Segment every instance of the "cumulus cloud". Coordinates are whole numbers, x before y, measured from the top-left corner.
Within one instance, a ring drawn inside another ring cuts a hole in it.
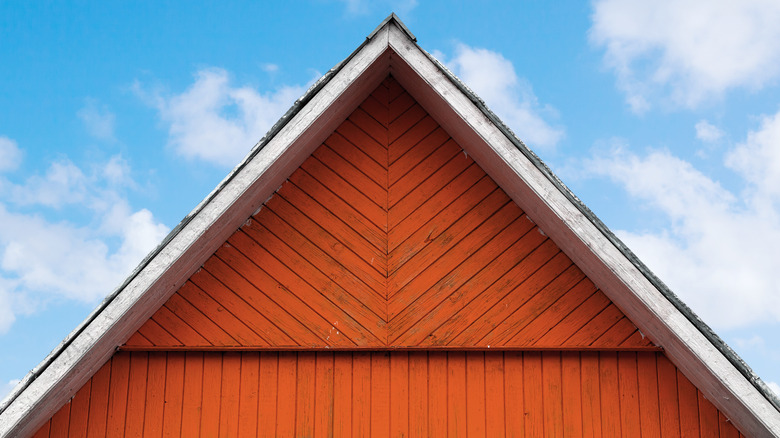
[[[696,138],[704,142],[709,143],[715,142],[721,139],[724,135],[723,131],[716,126],[712,124],[705,120],[701,120],[695,124]]]
[[[0,136],[0,172],[11,171],[16,169],[20,164],[22,160],[22,153],[15,141],[5,136]]]
[[[764,200],[771,199],[780,200],[780,111],[774,115],[762,117],[761,125],[759,129],[748,133],[746,140],[738,144],[726,157],[726,165],[737,171],[753,184],[754,197]]]
[[[619,87],[625,92],[628,103],[635,112],[645,111],[657,95],[679,105],[693,107],[706,100],[719,97],[728,90],[734,88],[757,89],[780,76],[780,12],[780,3],[775,0],[661,0],[650,2],[639,0],[596,0],[593,5],[592,24],[589,37],[593,45],[605,49],[605,63],[616,72]]]
[[[191,159],[197,159],[227,167],[235,166],[276,122],[306,90],[306,86],[284,86],[271,93],[262,94],[248,86],[234,86],[227,71],[215,67],[198,71],[195,76],[195,82],[181,94],[165,95],[160,92],[149,93],[137,82],[135,86],[136,92],[158,110],[161,118],[168,128],[168,145],[181,155]]]
[[[728,190],[687,162],[663,150],[654,150],[644,155],[638,155],[619,147],[606,154],[591,159],[586,165],[594,173],[605,176],[622,185],[630,195],[644,202],[647,207],[668,217],[668,226],[659,231],[617,231],[618,235],[687,303],[708,323],[721,328],[743,327],[749,324],[780,322],[780,286],[775,279],[780,266],[777,250],[780,246],[780,210],[776,201],[780,195],[780,154],[776,151],[780,133],[780,114],[765,119],[760,129],[749,133],[745,142],[738,144],[727,156],[726,162],[741,174],[746,183],[746,189],[738,194]]]
[[[456,48],[454,59],[444,61],[452,71],[474,90],[499,117],[522,139],[533,147],[553,148],[564,135],[563,129],[551,126],[544,118],[555,118],[556,112],[552,107],[540,104],[527,80],[518,76],[511,62],[499,53],[482,48],[473,48],[460,43]],[[437,52],[437,56],[441,59],[442,55]]]
[[[89,134],[98,139],[111,141],[115,139],[114,135],[115,123],[115,115],[104,105],[100,105],[95,99],[87,99],[84,107],[77,112],[78,116],[82,121]]]
[[[0,199],[0,275],[0,334],[8,330],[18,314],[31,313],[42,303],[55,299],[64,299],[93,302],[111,292],[150,250],[156,246],[168,232],[168,228],[154,219],[152,213],[145,209],[134,210],[127,201],[124,191],[132,185],[127,164],[119,155],[105,163],[93,165],[87,171],[65,159],[51,164],[48,170],[41,175],[35,175],[20,183],[7,182],[7,195]],[[57,209],[67,205],[69,210],[82,213],[88,219],[84,225],[63,220],[53,221],[46,217],[47,210]]]

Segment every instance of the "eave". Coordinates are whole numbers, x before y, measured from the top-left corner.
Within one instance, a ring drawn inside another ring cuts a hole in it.
[[[353,54],[318,81],[269,132],[231,174],[171,232],[167,238],[105,302],[31,373],[0,407],[0,436],[30,435],[47,419],[164,303],[243,222],[259,208],[330,133],[388,74],[392,74],[477,162],[635,324],[654,341],[697,387],[748,436],[780,436],[780,416],[777,400],[731,350],[683,304],[605,227],[483,103],[442,65],[418,46],[414,37],[393,14],[382,23]]]

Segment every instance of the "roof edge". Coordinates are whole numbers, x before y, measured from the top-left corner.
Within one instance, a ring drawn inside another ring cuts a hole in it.
[[[16,386],[0,402],[0,415],[45,371],[47,367],[59,357],[67,348],[117,297],[149,264],[186,227],[235,177],[300,111],[354,56],[360,52],[363,48],[382,27],[389,22],[394,21],[403,25],[394,13],[390,15],[381,25],[372,32],[366,40],[344,59],[329,70],[311,85],[303,95],[295,101],[285,113],[252,148],[242,161],[192,210],[170,231],[160,243],[145,256],[123,282],[101,301],[95,309],[55,347],[50,352],[46,357],[24,376]]]
[[[418,46],[418,47],[460,91],[464,93],[472,102],[547,178],[635,267],[655,287],[692,323],[767,400],[780,412],[780,399],[735,351],[721,338],[711,328],[635,255],[633,251],[612,232],[601,219],[592,212],[544,162],[538,155],[529,148],[525,144],[499,117],[488,108],[483,100],[443,64],[437,58]]]
[[[412,41],[416,43],[417,39],[394,12],[390,12],[392,13],[387,17],[367,36],[367,40],[371,40],[377,33],[389,23],[393,23]]]

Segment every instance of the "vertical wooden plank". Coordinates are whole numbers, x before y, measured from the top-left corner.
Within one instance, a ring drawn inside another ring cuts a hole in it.
[[[595,352],[580,352],[581,372],[581,381],[582,401],[583,437],[589,438],[602,436],[601,420],[601,391],[599,358],[599,354]]]
[[[448,436],[467,436],[466,411],[466,361],[464,352],[449,352],[447,355],[447,398]]]
[[[204,353],[200,352],[185,352],[184,381],[181,421],[181,436],[200,436],[200,430],[201,418],[204,369]]]
[[[621,436],[621,422],[620,401],[618,371],[617,354],[613,352],[601,352],[599,361],[600,371],[600,380],[602,432],[605,436]]]
[[[144,352],[133,352],[130,356],[130,365],[129,384],[127,404],[127,410],[124,434],[126,436],[142,436],[143,432],[146,397],[148,362],[148,353]]]
[[[241,356],[241,372],[239,396],[238,423],[238,436],[257,436],[259,372],[260,362],[260,357],[258,352],[244,352]]]
[[[523,353],[515,351],[508,351],[503,354],[504,359],[505,415],[505,433],[507,437],[517,437],[525,437],[524,372]]]
[[[481,352],[470,352],[466,354],[466,419],[468,436],[478,437],[485,436],[486,424],[486,419],[485,406],[486,402],[485,361],[485,353]],[[491,398],[496,396],[491,394]]]
[[[660,354],[657,357],[658,386],[659,390],[659,405],[662,437],[679,437],[681,433],[680,431],[679,404],[677,386],[677,373],[676,368],[664,355]]]
[[[49,434],[49,438],[67,438],[68,436],[71,403],[68,402],[54,414],[51,420],[51,424]]]
[[[40,427],[33,436],[33,438],[49,438],[50,434],[51,423],[51,419],[50,419]]]
[[[618,352],[618,377],[620,396],[621,430],[624,436],[638,436],[641,434],[637,368],[637,358],[635,352]]]
[[[349,352],[337,352],[334,358],[334,377],[333,392],[334,396],[333,407],[333,437],[348,437],[352,436],[352,410],[353,402],[352,361],[353,353]]]
[[[222,381],[222,368],[223,354],[216,352],[204,353],[203,371],[202,404],[200,432],[202,436],[216,437],[219,433]]]
[[[299,352],[298,357],[296,387],[296,409],[295,436],[304,436],[309,437],[313,435],[314,425],[314,414],[316,369],[315,356],[315,352]]]
[[[107,419],[107,435],[112,436],[122,436],[124,431],[126,412],[130,362],[130,353],[115,353],[111,360],[111,371],[108,412]]]
[[[583,436],[582,405],[581,369],[580,356],[579,352],[562,352],[561,356],[562,396],[563,435],[567,437]]]
[[[638,389],[639,393],[640,419],[643,438],[653,438],[661,436],[658,385],[658,376],[656,364],[656,359],[657,353],[653,352],[641,352],[637,354]]]
[[[695,437],[699,437],[699,415],[697,390],[693,384],[677,369],[677,377],[679,404],[680,420],[680,436],[684,438]]]
[[[102,437],[106,436],[107,417],[108,409],[110,385],[111,369],[111,359],[100,368],[92,378],[89,413],[88,433],[87,437]]]
[[[485,401],[486,426],[485,433],[486,437],[500,437],[505,435],[504,407],[504,368],[503,353],[497,352],[485,352],[485,392],[486,396]]]
[[[409,403],[410,399],[409,388],[409,357],[407,352],[400,351],[390,353],[390,395],[389,399],[390,409],[390,437],[409,437]]]
[[[390,391],[389,387],[390,383],[390,373],[389,352],[374,352],[371,356],[371,436],[387,436],[390,429],[390,410],[389,401]]]
[[[561,355],[557,352],[544,352],[542,355],[542,376],[544,416],[544,426],[545,436],[550,437],[563,437],[563,404],[562,381],[562,372]]]
[[[288,352],[280,352],[278,360],[278,383],[277,396],[278,400],[276,408],[276,436],[295,436],[296,417],[297,377],[297,364],[298,358],[296,353]]]
[[[717,438],[720,436],[719,429],[718,411],[712,403],[704,397],[701,391],[697,390],[699,413],[699,418],[700,438]]]
[[[409,417],[409,436],[416,437],[428,436],[428,356],[427,352],[410,352],[408,355],[408,375],[409,379],[408,383]]]
[[[429,376],[428,389],[428,432],[429,436],[447,436],[447,431],[448,420],[447,397],[448,378],[447,373],[447,353],[441,352],[429,352],[428,357],[428,372]]]
[[[167,357],[167,362],[165,388],[165,406],[163,415],[162,430],[163,437],[176,437],[181,436],[181,425],[183,405],[184,380],[185,376],[185,353],[181,352],[168,352]]]
[[[226,437],[233,437],[237,435],[238,431],[239,412],[240,402],[241,360],[241,355],[237,352],[224,352],[222,360],[222,371],[220,401],[221,399],[219,422],[219,436]]]
[[[725,416],[722,412],[718,411],[719,428],[720,436],[722,438],[739,438],[740,434],[736,428]]]
[[[69,421],[68,436],[82,438],[87,436],[87,431],[89,411],[91,387],[91,378],[76,393],[71,401],[70,416]]]
[[[314,437],[333,437],[334,403],[334,353],[328,352],[316,352],[315,388]]]
[[[147,382],[144,419],[144,436],[155,437],[161,437],[165,402],[165,386],[167,361],[165,352],[150,352],[148,358]]]
[[[364,352],[355,352],[353,356],[353,388],[352,397],[353,401],[352,414],[352,436],[369,436],[371,423],[371,394],[372,390],[371,386],[371,358],[370,353]]]
[[[262,352],[260,355],[260,365],[258,389],[258,396],[259,398],[257,418],[258,417],[257,435],[260,437],[273,437],[277,436],[277,430],[276,426],[277,422],[276,413],[279,400],[279,378],[278,374],[279,358],[278,353],[270,352]]]
[[[525,422],[524,427],[526,437],[535,437],[544,436],[544,396],[541,353],[537,352],[525,352],[523,355],[523,390]]]

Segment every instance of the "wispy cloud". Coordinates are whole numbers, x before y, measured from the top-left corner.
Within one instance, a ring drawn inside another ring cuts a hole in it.
[[[386,9],[397,13],[403,15],[410,13],[418,4],[418,0],[375,0],[371,1],[367,0],[337,0],[346,6],[346,12],[350,15],[364,15],[369,13],[376,9]]]
[[[780,323],[780,286],[775,280],[780,264],[777,252],[780,242],[780,156],[776,146],[780,143],[780,113],[765,118],[758,130],[749,132],[745,141],[736,145],[727,153],[725,161],[742,177],[746,188],[738,193],[728,190],[688,162],[665,150],[653,150],[643,155],[638,155],[620,147],[590,160],[585,167],[622,185],[630,195],[642,201],[651,209],[662,214],[669,222],[660,230],[638,231],[618,231],[618,235],[706,321],[717,327],[733,328],[764,323]]]
[[[227,71],[217,68],[198,70],[193,84],[181,94],[168,95],[159,91],[148,91],[139,82],[133,86],[138,95],[158,110],[161,119],[168,129],[168,145],[181,155],[190,159],[196,159],[227,167],[235,166],[306,89],[306,86],[284,86],[263,95],[250,86],[234,86]]]
[[[705,120],[700,120],[695,126],[696,138],[704,142],[709,143],[715,142],[719,140],[723,137],[724,133],[721,129]]]
[[[93,163],[88,172],[66,159],[51,164],[44,174],[32,176],[20,183],[6,181],[0,194],[0,270],[0,333],[7,331],[18,314],[34,313],[39,305],[53,299],[64,299],[93,302],[109,293],[168,232],[168,228],[154,219],[152,213],[145,209],[133,210],[124,194],[127,188],[133,186],[128,165],[121,157],[116,156],[104,163]],[[47,218],[48,211],[65,207],[71,212],[79,212],[87,218],[85,223],[75,223],[64,220],[51,220]]]
[[[7,137],[0,136],[0,172],[3,172],[15,170],[20,164],[22,160],[22,152],[15,141]]]
[[[459,43],[452,59],[442,59],[445,64],[485,101],[488,106],[522,139],[532,147],[552,148],[565,136],[562,128],[552,126],[546,119],[554,119],[558,113],[551,106],[540,104],[532,89],[531,84],[525,79],[518,76],[512,63],[497,52],[482,48],[475,48]],[[440,60],[444,54],[435,53]]]
[[[592,44],[605,50],[605,62],[617,75],[619,87],[624,91],[630,107],[637,112],[646,111],[657,98],[688,107],[694,107],[707,100],[721,97],[728,90],[739,87],[757,89],[780,76],[780,7],[780,2],[773,0],[661,0],[650,2],[639,0],[598,0],[594,2],[590,38]]]
[[[115,140],[115,115],[104,105],[100,105],[96,99],[86,99],[85,106],[77,112],[78,117],[82,120],[88,133],[92,136],[100,140],[112,141]]]

